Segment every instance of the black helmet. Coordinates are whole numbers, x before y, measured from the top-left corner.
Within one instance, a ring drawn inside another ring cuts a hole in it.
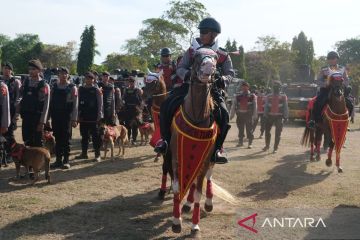
[[[339,59],[339,57],[338,53],[334,51],[330,51],[327,55],[327,60],[336,58]]]
[[[161,55],[162,56],[171,55],[172,53],[170,49],[168,48],[162,48],[160,53]]]
[[[211,17],[206,17],[208,18],[204,18],[200,23],[199,22],[198,29],[210,29],[217,33],[221,33],[221,27],[220,23],[213,18]]]

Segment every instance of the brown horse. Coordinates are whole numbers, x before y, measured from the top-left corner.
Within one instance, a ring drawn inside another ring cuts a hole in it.
[[[143,96],[144,99],[152,98],[151,111],[152,116],[154,123],[155,131],[158,131],[159,136],[159,121],[160,107],[167,97],[168,94],[162,71],[158,73],[153,73],[149,72],[145,80],[145,84]],[[171,155],[167,158],[163,157],[162,172],[162,181],[158,196],[160,200],[164,200],[167,188],[167,178],[168,174],[172,177],[171,160]],[[159,161],[158,160],[161,154],[157,154],[155,161]],[[157,136],[153,135],[153,136],[154,139]]]
[[[341,149],[345,140],[347,129],[349,116],[346,106],[343,88],[343,79],[342,75],[338,73],[335,73],[330,76],[329,85],[330,90],[329,93],[328,102],[324,109],[323,114],[323,121],[316,124],[315,133],[315,137],[311,129],[307,127],[305,130],[302,141],[303,145],[306,145],[309,141],[312,146],[315,143],[317,155],[317,159],[320,160],[320,148],[322,133],[326,135],[331,137],[328,150],[326,164],[329,168],[332,164],[332,153],[335,147],[336,153],[336,166],[339,173],[343,172],[342,168],[340,165],[340,157]]]
[[[203,183],[206,175],[209,174],[208,179],[210,179],[212,171],[210,160],[214,150],[214,141],[217,135],[217,127],[211,118],[211,114],[213,109],[213,103],[210,92],[214,78],[217,56],[215,52],[209,49],[201,48],[195,54],[191,72],[191,81],[188,93],[185,98],[184,102],[173,118],[172,131],[172,135],[170,143],[170,150],[172,158],[172,165],[174,177],[173,184],[174,199],[173,212],[173,223],[172,228],[173,232],[177,233],[181,232],[182,225],[180,204],[186,192],[190,189],[189,197],[193,198],[194,206],[192,220],[192,227],[191,234],[195,237],[199,235],[200,206],[199,205],[202,194]],[[186,174],[186,169],[197,168],[190,175]],[[211,204],[212,210],[212,203],[207,200],[206,205]],[[206,206],[205,209],[210,209]]]

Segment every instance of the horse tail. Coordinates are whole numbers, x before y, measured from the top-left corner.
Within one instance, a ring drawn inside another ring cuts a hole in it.
[[[311,130],[310,128],[306,126],[304,130],[304,131],[301,141],[300,140],[301,145],[307,147],[305,146],[309,146],[310,140],[309,142]]]
[[[219,198],[232,205],[238,205],[239,203],[239,201],[229,192],[225,189],[223,188],[219,185],[212,179],[212,188],[214,196],[218,197]],[[203,189],[203,193],[204,191],[205,193],[207,184],[206,183],[207,179],[205,178],[204,177]]]

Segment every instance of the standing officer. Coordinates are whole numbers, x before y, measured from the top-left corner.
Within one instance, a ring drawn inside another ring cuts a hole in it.
[[[0,126],[0,134],[2,135],[6,133],[7,132],[10,125],[10,115],[9,98],[9,94],[7,86],[3,81],[0,81]],[[2,159],[0,159],[0,161],[4,160]]]
[[[103,102],[103,107],[105,124],[110,125],[115,125],[115,112],[116,98],[115,94],[119,94],[119,91],[116,92],[114,86],[109,82],[110,80],[110,73],[106,71],[102,73],[102,80],[98,85],[101,90],[102,90]]]
[[[43,67],[39,60],[34,59],[34,60],[29,61],[28,65],[29,67],[29,78],[25,79],[20,91],[22,98],[19,106],[18,112],[20,112],[22,119],[22,134],[23,140],[26,146],[37,147],[43,147],[42,136],[44,126],[47,120],[50,98],[50,87],[41,76]]]
[[[131,76],[128,80],[129,84],[128,88],[125,89],[124,94],[123,101],[124,99],[125,109],[124,113],[125,117],[125,125],[128,130],[128,135],[130,140],[130,135],[132,138],[132,145],[135,145],[137,137],[138,131],[138,126],[141,125],[142,121],[142,92],[139,88],[135,87],[135,78]]]
[[[288,117],[288,104],[287,97],[284,93],[280,93],[281,89],[281,84],[278,80],[273,83],[273,93],[268,95],[266,99],[264,111],[265,123],[265,141],[266,145],[263,149],[263,151],[267,151],[270,147],[271,133],[271,129],[274,124],[275,126],[275,140],[273,153],[277,152],[280,141],[281,134],[283,126],[283,123],[287,121]]]
[[[60,67],[58,72],[59,76],[59,82],[54,84],[51,91],[50,110],[50,117],[52,121],[52,127],[54,135],[56,142],[55,150],[56,154],[56,159],[55,163],[51,164],[51,168],[58,168],[63,167],[65,170],[70,168],[69,160],[70,148],[70,141],[72,129],[70,128],[77,126],[78,102],[78,96],[77,89],[75,84],[69,82],[69,70],[64,67]]]
[[[7,154],[10,158],[11,145],[15,142],[14,131],[16,130],[17,126],[17,119],[16,108],[20,101],[20,94],[21,82],[13,76],[13,65],[9,62],[5,62],[2,67],[3,78],[4,82],[7,86],[9,94],[10,114],[10,118],[11,122],[7,132],[3,135],[6,139],[6,148]]]
[[[160,62],[157,66],[157,70],[158,72],[163,71],[164,80],[166,85],[166,89],[169,91],[173,88],[175,84],[178,84],[177,81],[179,79],[176,74],[176,63],[171,59],[172,54],[171,50],[168,48],[164,48],[162,49],[161,50],[161,57]]]
[[[262,138],[265,130],[265,121],[263,116],[264,112],[264,107],[266,96],[264,88],[261,87],[259,91],[257,93],[257,117],[254,123],[254,127],[253,132],[255,132],[257,125],[260,119],[260,134],[259,138]]]
[[[239,140],[238,146],[243,146],[244,133],[244,129],[246,126],[246,132],[248,140],[248,148],[251,149],[254,136],[253,135],[253,123],[257,116],[257,103],[256,94],[249,92],[249,84],[244,81],[241,85],[241,90],[242,90],[240,94],[236,96],[236,100],[234,106],[237,117],[236,121],[239,132],[238,136]]]
[[[194,40],[193,45],[184,54],[177,68],[177,74],[184,83],[181,87],[175,88],[173,92],[161,106],[160,121],[161,136],[163,140],[158,143],[154,150],[159,153],[165,154],[167,150],[169,142],[171,138],[171,131],[170,131],[172,119],[175,112],[182,103],[188,91],[191,72],[190,70],[196,50],[201,47],[211,48],[218,54],[217,67],[216,82],[211,90],[211,94],[215,102],[214,117],[220,129],[220,134],[217,138],[215,144],[215,149],[211,161],[217,163],[227,163],[228,161],[225,155],[224,156],[222,147],[230,127],[229,120],[229,116],[224,99],[223,92],[225,85],[231,82],[234,75],[231,59],[225,50],[218,48],[215,40],[221,32],[221,25],[213,18],[209,17],[202,20],[199,24],[198,28],[200,31],[200,38]]]
[[[309,123],[309,127],[314,128],[315,124],[322,121],[322,115],[321,115],[323,107],[325,106],[328,99],[329,89],[330,91],[328,84],[328,80],[331,75],[336,72],[342,74],[344,80],[343,84],[347,87],[349,83],[349,79],[347,73],[346,68],[338,64],[339,56],[337,52],[331,50],[327,56],[328,66],[322,68],[319,75],[317,79],[318,85],[320,86],[320,90],[315,101],[313,110],[313,114],[311,114],[312,118]]]
[[[98,126],[98,122],[103,118],[103,100],[101,90],[97,87],[96,87],[94,82],[95,78],[94,74],[88,71],[85,75],[85,84],[79,88],[78,94],[79,98],[78,121],[80,124],[80,133],[82,137],[81,143],[82,149],[82,153],[75,159],[88,159],[87,153],[89,141],[90,133],[92,137],[93,146],[95,151],[95,160],[99,162],[101,161],[100,155],[100,151],[101,143]]]

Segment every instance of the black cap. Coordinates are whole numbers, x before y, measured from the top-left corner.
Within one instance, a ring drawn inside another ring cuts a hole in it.
[[[90,71],[85,73],[85,77],[88,78],[95,79],[95,75],[91,72]]]
[[[171,55],[172,54],[171,50],[168,48],[162,48],[160,54],[162,55],[160,56],[164,56]]]
[[[69,74],[69,69],[65,67],[59,67],[58,70],[58,72],[66,72],[64,73]]]
[[[339,59],[339,57],[338,53],[334,51],[330,51],[327,55],[327,60],[336,58]]]
[[[104,76],[110,76],[110,73],[107,71],[105,71],[101,74]]]
[[[213,18],[211,17],[206,17],[208,18],[204,18],[200,23],[199,22],[198,29],[208,29],[212,30],[217,33],[221,33],[221,26],[219,22]]]
[[[34,60],[30,60],[28,63],[28,66],[31,67],[38,68],[36,69],[41,70],[43,69],[42,62],[41,64],[40,60],[36,59],[32,59]]]
[[[4,67],[6,67],[12,70],[13,70],[13,66],[12,63],[9,62],[5,62],[1,65]]]

